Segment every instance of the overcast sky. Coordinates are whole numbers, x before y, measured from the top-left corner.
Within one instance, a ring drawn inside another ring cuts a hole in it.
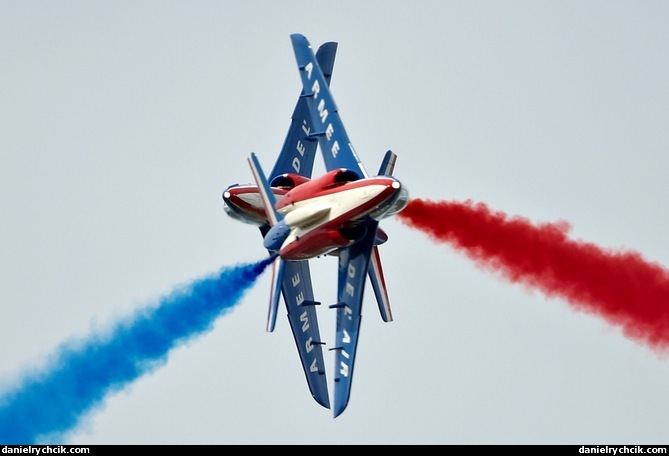
[[[265,258],[259,231],[225,216],[221,194],[228,184],[253,182],[246,159],[252,150],[269,170],[284,140],[301,84],[289,36],[302,32],[316,48],[325,41],[339,42],[331,88],[350,138],[367,169],[376,170],[387,148],[398,153],[395,174],[416,198],[486,202],[491,208],[538,222],[569,221],[572,237],[607,248],[635,250],[651,261],[669,268],[669,157],[669,3],[661,1],[311,1],[63,1],[4,1],[0,21],[0,384],[9,388],[26,369],[43,364],[63,341],[93,333],[181,285],[225,266]],[[338,419],[311,399],[283,307],[274,334],[265,332],[270,273],[263,275],[233,312],[219,319],[214,329],[171,352],[167,363],[105,399],[60,443],[83,444],[665,444],[669,439],[669,359],[630,339],[597,316],[580,313],[564,301],[530,291],[476,267],[466,256],[390,218],[380,223],[390,240],[380,248],[395,321],[382,323],[370,287],[366,296],[350,405]],[[323,338],[333,341],[336,259],[320,258],[312,265]]]

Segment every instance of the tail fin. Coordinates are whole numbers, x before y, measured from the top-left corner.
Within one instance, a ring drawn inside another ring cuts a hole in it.
[[[378,175],[385,175],[389,176],[393,174],[397,157],[395,153],[390,150],[388,150],[385,154],[381,165],[379,171]]]
[[[248,160],[263,203],[267,219],[272,227],[276,225],[282,220],[282,216],[274,208],[276,201],[270,186],[255,154],[252,152]],[[269,306],[268,310],[266,328],[267,332],[272,332],[275,327],[279,303],[283,281],[284,263],[277,253],[277,258],[274,263],[273,267],[272,284],[270,291]],[[271,229],[265,236],[271,236]]]
[[[255,153],[252,152],[248,160],[250,167],[258,188],[264,207],[267,219],[271,227],[275,225],[283,218],[274,208],[276,201],[270,185],[262,169]]]
[[[333,72],[334,62],[338,44],[335,42],[326,42],[320,46],[316,53],[316,57],[325,79],[329,86],[331,78]]]
[[[393,317],[384,275],[379,252],[378,244],[385,242],[387,237],[381,229],[377,227],[377,244],[372,249],[368,273],[377,301],[380,314],[384,322],[388,322],[393,321]],[[397,157],[392,151],[388,150],[384,156],[378,175],[392,175],[395,165]]]
[[[266,331],[269,332],[274,332],[277,316],[280,296],[283,282],[284,270],[284,261],[279,258],[273,263],[272,282],[270,293],[269,305],[267,318]]]
[[[384,275],[381,262],[378,246],[375,245],[372,250],[368,272],[369,277],[376,297],[380,314],[384,322],[388,322],[393,321],[393,317]]]

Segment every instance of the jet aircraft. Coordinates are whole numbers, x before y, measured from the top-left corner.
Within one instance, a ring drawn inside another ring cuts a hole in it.
[[[260,227],[264,247],[276,258],[273,269],[267,325],[268,332],[274,329],[279,299],[283,295],[291,327],[312,396],[322,406],[330,408],[320,333],[315,306],[319,304],[314,298],[308,261],[323,256],[338,257],[337,302],[328,307],[336,309],[336,329],[334,347],[335,367],[334,390],[334,417],[339,416],[348,405],[361,320],[361,310],[366,279],[370,278],[382,319],[387,322],[393,320],[378,249],[389,238],[379,226],[379,221],[400,212],[408,202],[408,190],[392,175],[397,157],[392,151],[386,152],[377,176],[370,176],[358,158],[345,130],[329,87],[337,45],[333,42],[323,44],[314,55],[309,41],[302,34],[292,34],[291,39],[303,87],[296,105],[289,130],[278,159],[269,175],[265,176],[256,154],[252,153],[248,160],[256,185],[230,185],[223,194],[226,212],[232,217]],[[311,178],[317,144],[323,156],[326,171],[321,177]]]

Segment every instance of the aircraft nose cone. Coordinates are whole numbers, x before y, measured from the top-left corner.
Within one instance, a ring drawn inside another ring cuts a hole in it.
[[[282,220],[279,223],[275,225],[269,230],[264,239],[263,244],[265,248],[269,250],[274,252],[278,252],[288,236],[290,232],[290,227],[286,225]]]

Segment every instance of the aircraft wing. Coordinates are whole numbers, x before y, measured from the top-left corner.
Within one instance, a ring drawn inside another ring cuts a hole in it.
[[[322,346],[319,329],[312,285],[308,260],[300,261],[284,261],[277,259],[274,263],[271,294],[267,322],[267,332],[274,330],[278,307],[279,288],[286,304],[287,314],[300,359],[312,397],[321,405],[328,409],[330,405]],[[301,92],[291,117],[291,123],[280,153],[269,176],[270,183],[283,174],[288,172],[311,178],[318,141],[313,135],[314,129],[307,101]],[[324,80],[328,85],[332,74],[337,47],[337,42],[323,43],[317,53],[317,59],[324,72]],[[264,238],[268,229],[266,225],[260,228]]]
[[[291,39],[303,85],[303,97],[307,98],[313,124],[315,128],[314,135],[318,137],[327,170],[344,168],[357,171],[359,177],[368,177],[367,172],[358,157],[349,139],[329,88],[329,75],[332,69],[323,65],[320,59],[314,57],[311,46],[306,37],[300,34],[292,34]],[[393,320],[378,247],[374,246],[371,255],[371,264],[369,270],[369,277],[373,287],[382,318],[386,323]],[[392,175],[395,166],[396,155],[391,151],[387,151],[379,171],[379,175]]]
[[[302,90],[293,112],[289,129],[278,158],[269,176],[270,183],[277,177],[285,173],[299,174],[306,177],[311,177],[318,141],[314,134],[314,128],[313,123],[306,99]],[[326,85],[329,84],[333,69],[337,46],[335,42],[323,43],[317,52],[317,60],[323,69],[323,77]]]
[[[318,142],[317,138],[313,136],[314,128],[306,100],[301,90],[291,118],[291,123],[278,157],[268,177],[270,185],[284,173],[292,173],[311,178]],[[323,71],[324,80],[329,84],[333,70],[337,47],[337,42],[325,42],[317,51],[316,58]],[[274,329],[278,302],[270,303],[270,308],[268,313],[267,330],[271,333]],[[278,260],[274,267],[273,288],[283,287],[280,276]],[[269,228],[268,224],[260,227],[263,239]],[[308,263],[306,262],[300,268],[308,270]]]
[[[333,307],[337,308],[335,346],[334,417],[340,415],[348,405],[361,320],[361,311],[366,280],[368,275],[372,284],[382,318],[386,322],[393,320],[380,258],[375,241],[385,242],[385,235],[381,230],[377,234],[378,222],[368,221],[366,236],[339,252],[338,301]],[[345,129],[322,68],[314,55],[310,43],[302,34],[292,34],[291,39],[303,87],[303,97],[307,99],[307,103],[314,127],[313,135],[317,137],[327,171],[343,168],[356,172],[360,178],[370,177],[356,153]],[[379,174],[391,175],[394,169],[396,156],[389,150],[384,157]]]
[[[277,313],[280,289],[284,298],[289,321],[309,388],[314,399],[320,404],[326,408],[330,407],[321,340],[315,307],[319,303],[314,301],[313,290],[308,261],[286,261],[277,256],[273,265],[273,270],[267,331],[273,331]],[[273,227],[282,227],[282,215],[275,210],[275,200],[270,185],[263,172],[256,155],[252,153],[248,160],[261,197],[269,225]],[[275,237],[271,229],[265,234],[265,240]]]
[[[366,171],[358,158],[345,130],[329,88],[325,73],[314,55],[310,43],[302,34],[292,34],[291,39],[303,87],[303,93],[302,97],[306,98],[314,127],[313,135],[317,137],[322,151],[326,169],[329,171],[334,169],[343,168],[354,171],[361,177],[367,177]]]
[[[365,236],[351,246],[341,250],[338,256],[339,261],[338,270],[338,303],[332,306],[337,309],[336,321],[335,350],[334,418],[342,413],[348,405],[361,320],[361,310],[366,280],[378,222],[374,222],[370,226]]]
[[[307,261],[284,261],[285,267],[282,290],[288,313],[288,317],[310,391],[314,399],[325,408],[330,408],[329,398],[322,347],[317,318],[316,307],[319,303],[314,300],[309,266]]]

